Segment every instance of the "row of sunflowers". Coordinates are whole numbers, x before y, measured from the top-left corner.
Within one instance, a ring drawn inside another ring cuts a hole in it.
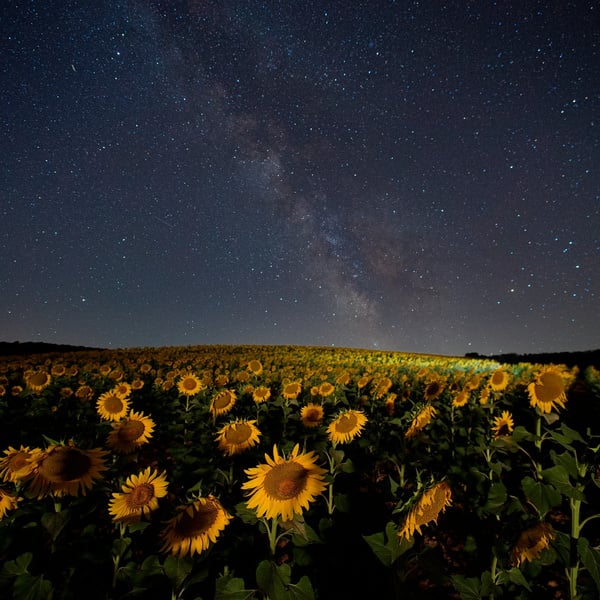
[[[472,598],[596,597],[600,590],[600,537],[592,508],[598,499],[598,433],[581,414],[599,402],[600,374],[593,366],[583,372],[560,365],[500,364],[491,360],[311,347],[208,346],[83,352],[7,358],[0,362],[0,438],[4,445],[0,466],[0,593],[16,598],[97,598],[156,597],[220,599],[255,598],[461,597]]]

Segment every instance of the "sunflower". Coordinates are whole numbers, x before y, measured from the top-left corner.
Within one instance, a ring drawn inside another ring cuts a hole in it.
[[[129,400],[117,394],[112,390],[102,394],[99,398],[96,405],[97,411],[102,420],[106,420],[117,421],[126,416],[129,409]]]
[[[405,438],[409,439],[413,437],[427,426],[435,415],[437,411],[432,405],[426,405],[413,419],[408,429],[405,434]]]
[[[410,511],[402,528],[398,533],[398,537],[403,537],[409,539],[414,535],[415,531],[421,534],[421,528],[431,522],[436,522],[439,516],[451,502],[451,490],[449,486],[446,482],[439,482],[424,492]]]
[[[117,395],[122,398],[128,398],[131,394],[132,387],[129,383],[125,382],[120,382],[114,387],[112,391]]]
[[[470,394],[468,389],[464,389],[454,396],[452,403],[452,407],[459,408],[465,406],[468,402]]]
[[[259,386],[253,390],[252,394],[254,402],[258,404],[265,402],[269,399],[271,395],[271,389],[265,386]]]
[[[17,509],[17,504],[20,499],[15,495],[8,491],[0,487],[0,521],[6,516],[7,511]]]
[[[483,388],[479,397],[479,402],[482,406],[487,404],[489,400],[491,392],[491,388],[487,386]]]
[[[296,399],[302,390],[302,386],[300,382],[296,381],[297,382],[291,382],[286,384],[283,389],[282,394],[284,398],[289,400]]]
[[[148,515],[158,508],[158,499],[166,496],[168,483],[164,472],[160,474],[148,467],[136,475],[129,476],[122,488],[122,493],[113,493],[109,505],[109,512],[115,522],[119,521],[129,523],[138,522],[143,515]]]
[[[565,385],[561,370],[557,367],[553,366],[549,366],[536,375],[535,381],[529,384],[527,388],[530,400],[530,404],[533,408],[538,407],[542,413],[549,413],[558,406],[564,409],[566,400]]]
[[[392,380],[388,377],[384,377],[379,380],[375,389],[374,394],[374,399],[380,399],[384,397],[389,391],[392,386]]]
[[[510,376],[508,372],[502,368],[497,368],[492,374],[488,382],[488,386],[490,387],[492,391],[501,391],[505,390],[510,382]]]
[[[155,425],[154,421],[140,412],[131,411],[127,419],[112,425],[112,430],[107,439],[107,445],[114,450],[126,454],[132,453],[145,443],[147,443],[152,436]]]
[[[367,422],[367,417],[363,411],[355,410],[347,410],[340,413],[329,425],[327,429],[328,436],[331,441],[335,443],[346,443],[351,441],[359,435]]]
[[[260,375],[263,371],[263,367],[261,362],[256,359],[254,359],[249,361],[247,368],[252,374],[256,376]]]
[[[318,390],[318,394],[323,397],[327,397],[331,395],[335,390],[335,386],[328,382],[324,382],[319,385]]]
[[[239,453],[258,444],[261,433],[256,426],[256,420],[238,420],[226,425],[219,431],[216,439],[219,444],[219,449],[229,456]]]
[[[544,522],[540,522],[521,533],[515,545],[511,551],[511,556],[513,564],[518,568],[524,561],[533,561],[539,557],[542,551],[549,548],[550,541],[554,539],[555,535],[554,530],[550,524]]]
[[[49,373],[45,371],[37,371],[39,372],[32,373],[26,377],[27,387],[34,391],[41,391],[49,385],[52,379]]]
[[[242,489],[249,490],[250,497],[246,504],[251,509],[256,509],[257,517],[275,518],[279,516],[285,521],[292,521],[295,515],[301,515],[303,510],[327,487],[323,477],[327,471],[316,464],[317,458],[313,451],[306,453],[299,453],[299,445],[296,444],[288,458],[279,455],[277,447],[273,447],[273,459],[265,454],[266,464],[261,464],[245,471],[250,478],[247,482],[242,485]]]
[[[440,396],[443,391],[445,387],[445,383],[442,381],[434,380],[427,384],[424,391],[423,398],[425,402],[431,402]]]
[[[222,390],[217,392],[213,398],[210,406],[210,410],[214,417],[229,413],[232,409],[236,402],[236,393],[232,390]]]
[[[195,395],[206,388],[206,387],[196,375],[188,373],[180,378],[177,384],[177,388],[180,394],[190,397]]]
[[[397,394],[393,393],[389,393],[386,398],[384,404],[386,412],[388,416],[392,416],[394,412],[395,408],[395,402],[397,398]]]
[[[33,472],[33,466],[29,461],[32,455],[31,448],[21,445],[18,450],[10,446],[4,453],[6,456],[0,460],[0,477],[6,482],[15,482],[27,478]]]
[[[311,428],[316,427],[320,425],[323,419],[324,415],[324,411],[321,405],[313,403],[310,403],[302,407],[300,414],[301,419],[303,426]]]
[[[203,498],[199,498],[187,505],[180,506],[176,515],[167,522],[161,536],[164,540],[164,544],[160,551],[170,553],[176,556],[182,557],[201,553],[208,548],[211,542],[215,542],[224,528],[225,528],[232,518],[223,507],[217,498],[210,496]]]
[[[46,450],[34,450],[29,460],[32,465],[32,479],[30,483],[30,492],[39,499],[48,494],[59,496],[67,495],[76,496],[81,492],[83,496],[93,485],[93,480],[102,478],[101,472],[107,470],[103,459],[108,452],[100,449],[83,450],[71,445],[62,445],[58,444],[49,446]]]
[[[514,422],[511,413],[508,411],[503,411],[500,417],[494,417],[494,423],[492,429],[494,433],[494,439],[496,439],[503,436],[507,436],[511,434],[514,428]]]

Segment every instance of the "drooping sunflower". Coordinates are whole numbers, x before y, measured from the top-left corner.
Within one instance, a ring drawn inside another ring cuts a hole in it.
[[[261,433],[256,426],[256,420],[238,420],[223,427],[219,430],[216,440],[219,445],[219,449],[229,456],[240,453],[258,444]]]
[[[495,417],[492,429],[494,433],[494,439],[504,436],[508,436],[513,432],[514,428],[514,422],[511,413],[508,411],[503,411],[500,417]]]
[[[242,485],[242,489],[249,490],[250,497],[246,504],[251,509],[255,509],[258,517],[274,518],[279,516],[285,521],[292,521],[295,515],[301,515],[303,510],[327,487],[323,477],[327,471],[316,464],[317,458],[313,451],[306,453],[299,453],[299,446],[297,443],[288,458],[279,455],[276,445],[273,449],[273,459],[265,454],[266,463],[246,470],[249,480]]]
[[[542,551],[549,548],[550,542],[554,539],[555,535],[554,530],[550,524],[544,522],[540,522],[524,531],[520,535],[515,545],[511,551],[511,556],[513,564],[518,568],[524,561],[532,561],[536,559],[541,555]]]
[[[445,480],[436,484],[424,492],[410,511],[402,528],[398,533],[398,537],[403,537],[409,539],[413,536],[415,532],[421,533],[421,527],[433,522],[437,523],[438,516],[451,504],[452,496],[450,487]]]
[[[210,410],[214,417],[227,414],[232,410],[236,402],[236,395],[234,390],[221,390],[214,395],[210,406]]]
[[[296,399],[302,390],[302,384],[296,380],[295,382],[291,382],[286,384],[282,390],[282,394],[285,399],[291,400]]]
[[[347,410],[340,413],[329,425],[327,429],[327,433],[330,440],[335,443],[347,443],[359,436],[368,420],[364,412],[359,410]]]
[[[397,394],[395,393],[389,393],[386,398],[384,402],[385,409],[388,416],[392,416],[394,412],[395,408],[395,403],[397,398]]]
[[[427,426],[435,415],[437,411],[432,405],[427,405],[421,409],[413,419],[408,429],[405,434],[405,438],[409,439],[413,437]]]
[[[489,379],[488,384],[489,388],[493,391],[501,391],[505,390],[510,382],[510,376],[508,372],[503,368],[497,368],[492,374]]]
[[[271,391],[269,387],[264,386],[260,386],[253,389],[252,396],[255,403],[260,404],[265,402],[269,399],[271,395]]]
[[[373,393],[375,399],[380,399],[384,397],[389,391],[392,386],[392,380],[388,377],[382,377],[378,382]]]
[[[96,406],[100,418],[104,420],[117,421],[126,416],[129,409],[129,399],[128,399],[117,394],[112,390],[102,394],[98,399]]]
[[[32,465],[32,478],[29,485],[29,492],[39,499],[48,494],[56,496],[70,495],[72,496],[85,495],[89,489],[93,486],[94,480],[102,478],[101,473],[107,469],[104,463],[104,458],[108,452],[99,448],[88,450],[79,449],[71,445],[55,444],[44,450],[34,450],[29,460]]]
[[[176,556],[183,557],[187,555],[191,556],[201,553],[208,548],[211,542],[216,542],[220,534],[230,521],[232,517],[223,507],[217,498],[210,496],[199,498],[187,505],[180,506],[176,515],[166,523],[165,527],[161,533],[164,543],[161,551],[170,553]]]
[[[177,384],[177,388],[180,394],[190,397],[196,395],[206,387],[198,377],[194,374],[188,373],[180,378]]]
[[[112,430],[107,439],[107,444],[111,449],[124,454],[132,453],[144,444],[149,442],[149,440],[152,436],[155,425],[154,421],[140,412],[131,411],[129,415],[126,419],[112,425]]]
[[[18,501],[21,500],[16,495],[9,491],[0,487],[0,521],[4,518],[9,510],[13,510],[17,508]]]
[[[6,482],[15,482],[25,479],[30,476],[33,470],[33,466],[29,460],[32,455],[32,450],[28,447],[21,445],[18,450],[10,446],[4,453],[6,456],[0,459],[0,477]]]
[[[45,371],[41,370],[30,374],[26,377],[27,388],[28,387],[32,390],[37,392],[41,391],[45,388],[50,384],[52,378],[50,374]]]
[[[302,407],[300,414],[302,424],[306,427],[312,428],[320,425],[323,419],[324,415],[324,410],[322,406],[318,404],[314,403],[310,403]]]
[[[109,512],[115,522],[133,523],[139,521],[143,515],[148,515],[158,508],[158,499],[167,495],[168,482],[165,474],[148,467],[136,475],[131,475],[122,486],[122,493],[113,493],[109,505]]]
[[[530,404],[533,408],[538,407],[542,413],[549,413],[557,407],[565,408],[565,403],[567,400],[564,380],[561,371],[558,367],[551,365],[536,375],[535,381],[529,384],[527,388],[530,400]]]

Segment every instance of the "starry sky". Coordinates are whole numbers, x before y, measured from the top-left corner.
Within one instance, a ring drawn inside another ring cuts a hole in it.
[[[586,350],[600,347],[600,37],[598,4],[592,1],[356,0],[323,1],[189,0],[13,0],[1,10],[0,339],[118,347],[212,344],[291,344],[358,347],[454,355]]]

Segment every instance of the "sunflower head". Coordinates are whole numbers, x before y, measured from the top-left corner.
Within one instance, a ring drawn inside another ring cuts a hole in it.
[[[107,439],[107,444],[111,449],[124,454],[128,454],[133,452],[141,446],[149,441],[152,436],[155,425],[154,421],[140,412],[131,411],[127,419],[121,421],[113,424],[112,430]]]
[[[253,389],[252,395],[253,399],[256,404],[260,404],[265,402],[269,399],[271,395],[271,391],[269,387],[264,386],[260,386]]]
[[[26,378],[27,387],[34,391],[38,392],[41,391],[48,386],[51,382],[52,378],[50,374],[43,370],[42,370],[29,374]]]
[[[226,454],[230,456],[234,455],[254,446],[259,443],[260,432],[256,425],[256,420],[239,420],[226,425],[219,431],[216,439],[219,445],[219,449]]]
[[[4,518],[9,510],[13,510],[17,508],[18,501],[22,499],[19,498],[13,493],[1,487],[0,488],[0,521]]]
[[[299,453],[299,445],[296,445],[288,457],[280,456],[276,446],[273,449],[273,458],[265,455],[267,463],[245,470],[250,479],[241,487],[249,492],[248,508],[255,509],[258,517],[274,518],[280,517],[285,521],[292,521],[295,515],[301,515],[303,510],[327,487],[324,480],[325,470],[316,464],[317,458],[313,452]]]
[[[318,394],[322,397],[327,397],[334,393],[335,389],[334,385],[326,381],[325,381],[318,386]]]
[[[346,410],[339,414],[330,424],[327,429],[329,439],[334,443],[347,443],[359,436],[367,422],[367,418],[364,412],[359,410]]]
[[[503,368],[497,368],[492,374],[489,379],[488,384],[489,388],[493,391],[501,391],[505,390],[508,386],[510,382],[510,376],[508,372]]]
[[[0,459],[0,476],[6,482],[14,482],[26,479],[32,474],[33,466],[30,461],[32,455],[32,451],[29,447],[21,446],[18,450],[10,446],[4,453],[6,456]]]
[[[323,407],[319,404],[314,403],[310,403],[302,407],[300,414],[302,424],[306,427],[311,428],[318,427],[321,423],[323,419],[324,415]]]
[[[210,410],[214,417],[227,414],[232,410],[236,402],[236,391],[224,389],[216,393],[211,402]]]
[[[255,359],[251,359],[253,360],[250,360],[247,366],[248,371],[253,375],[257,376],[263,373],[263,368],[262,364],[259,360]]]
[[[30,481],[29,491],[36,497],[41,498],[48,494],[59,496],[67,495],[76,496],[80,493],[84,495],[93,485],[94,480],[102,477],[101,473],[107,469],[104,463],[104,458],[107,452],[101,449],[83,450],[71,445],[53,445],[44,450],[33,451],[30,461],[32,466],[32,477]]]
[[[409,439],[414,437],[428,425],[437,412],[437,410],[431,405],[426,405],[419,411],[413,419],[408,429],[405,434],[405,438]]]
[[[538,373],[534,381],[527,386],[531,406],[539,408],[542,413],[549,413],[558,406],[564,409],[567,400],[566,396],[565,381],[563,372],[557,366],[549,366]]]
[[[459,408],[465,406],[468,402],[470,395],[469,390],[463,389],[454,396],[452,403],[452,407]]]
[[[302,384],[298,381],[288,383],[283,387],[282,394],[285,399],[292,400],[298,397],[302,390]]]
[[[511,413],[508,411],[503,411],[500,417],[495,417],[494,420],[492,430],[494,434],[495,439],[505,436],[509,436],[513,432],[514,428],[514,422]]]
[[[232,518],[223,507],[217,498],[209,496],[204,498],[199,498],[187,505],[180,506],[175,516],[167,522],[165,528],[161,533],[164,543],[161,551],[170,553],[176,556],[182,557],[189,555],[199,554],[208,549],[211,542],[216,542],[223,529],[225,528]]]
[[[550,524],[544,522],[540,522],[521,533],[515,545],[511,551],[511,556],[513,564],[518,568],[524,561],[532,561],[539,558],[543,550],[548,549],[551,541],[555,538],[554,530]]]
[[[188,397],[196,395],[206,387],[196,375],[188,373],[180,378],[177,384],[177,388],[180,394]]]
[[[424,492],[410,511],[403,527],[398,533],[399,537],[403,537],[409,539],[413,536],[415,532],[422,533],[420,528],[432,522],[436,522],[440,514],[445,511],[445,508],[451,504],[452,496],[450,486],[445,482],[439,482]]]
[[[104,420],[117,421],[126,416],[129,409],[129,400],[125,397],[119,395],[112,390],[102,394],[99,398],[96,405],[99,416]]]
[[[129,523],[138,522],[143,515],[147,515],[158,508],[158,499],[166,496],[168,483],[164,472],[160,474],[149,467],[136,475],[131,475],[122,487],[122,493],[113,493],[109,505],[109,512],[115,522],[122,522]]]

